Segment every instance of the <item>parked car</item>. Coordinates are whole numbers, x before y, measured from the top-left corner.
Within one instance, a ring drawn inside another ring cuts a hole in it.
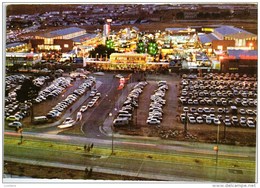
[[[204,122],[202,117],[200,116],[196,117],[196,119],[197,123],[202,124]]]
[[[255,125],[253,121],[248,120],[247,122],[247,126],[251,128],[255,128]]]
[[[240,123],[239,121],[240,125],[240,126],[245,127],[248,125],[246,123],[247,121],[245,117],[240,117]]]
[[[21,119],[17,116],[13,115],[9,116],[5,119],[8,121],[19,121]]]
[[[231,126],[231,122],[229,118],[228,120],[227,118],[223,120],[224,125],[227,126]]]
[[[92,107],[94,106],[96,101],[89,101],[87,106],[91,108]]]
[[[160,123],[160,121],[159,120],[154,118],[155,119],[147,119],[146,123],[152,125],[159,125]]]
[[[82,107],[81,105],[80,112],[85,112],[88,108],[88,106],[83,105]]]
[[[16,121],[9,123],[8,126],[11,127],[21,127],[24,125],[22,123],[18,121]]]
[[[194,124],[196,123],[196,120],[194,116],[190,116],[188,117],[189,123]]]
[[[213,121],[215,125],[220,125],[221,123],[221,122],[218,118],[214,118]]]

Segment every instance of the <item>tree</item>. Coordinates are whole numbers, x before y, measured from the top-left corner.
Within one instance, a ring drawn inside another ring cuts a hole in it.
[[[106,56],[109,57],[111,53],[113,53],[116,51],[112,48],[108,48],[107,46],[103,45],[98,45],[94,50],[90,51],[90,56],[95,57],[96,57],[97,54],[99,58],[100,56],[104,57]]]
[[[153,55],[151,56],[155,56],[157,54],[158,50],[158,46],[155,40],[150,40],[148,43],[147,50],[148,54]]]
[[[24,103],[26,101],[31,101],[33,103],[34,99],[37,97],[40,90],[40,87],[37,86],[33,84],[32,79],[32,78],[30,79],[25,79],[20,89],[16,91],[17,95],[17,101]],[[31,107],[31,122],[33,122],[33,105]]]
[[[106,47],[110,49],[114,49],[114,43],[111,39],[107,39],[106,42]]]
[[[136,52],[139,53],[145,53],[145,45],[143,41],[141,40],[140,40],[137,45],[137,47]]]

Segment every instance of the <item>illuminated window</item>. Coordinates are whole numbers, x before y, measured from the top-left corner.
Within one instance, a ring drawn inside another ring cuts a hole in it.
[[[53,39],[51,38],[45,38],[44,40],[44,44],[53,44]]]
[[[222,45],[218,45],[217,48],[217,49],[222,51],[223,50],[223,46]]]
[[[70,46],[68,44],[64,44],[64,48],[68,48]]]

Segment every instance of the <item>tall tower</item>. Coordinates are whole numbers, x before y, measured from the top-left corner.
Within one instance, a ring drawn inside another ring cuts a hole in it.
[[[111,25],[112,19],[107,19],[106,22],[103,27],[103,35],[104,37],[108,37],[110,33],[111,29]]]

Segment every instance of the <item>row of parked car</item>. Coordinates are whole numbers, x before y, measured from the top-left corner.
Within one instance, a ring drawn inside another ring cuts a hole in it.
[[[228,79],[226,78],[230,78],[225,74],[226,79],[225,81],[221,75],[216,79],[214,78],[212,73],[209,77],[206,75],[200,79],[195,78],[189,79],[182,79],[181,83],[181,87],[179,101],[184,106],[180,118],[183,123],[187,120],[190,124],[202,124],[202,123],[219,125],[220,124],[227,126],[256,127],[256,118],[257,112],[256,108],[257,104],[257,89],[257,83],[251,80],[243,81],[237,81]],[[235,77],[240,78],[238,74],[232,76]],[[210,79],[212,80],[205,80]]]
[[[222,98],[224,97],[219,98],[215,97],[211,98],[207,97],[201,97],[191,96],[191,99],[190,97],[180,96],[179,98],[179,102],[184,105],[207,105],[211,106],[213,105],[218,106],[222,106],[233,105],[247,107],[256,107],[257,105],[257,99],[247,98],[237,98],[233,99],[229,98]]]
[[[243,86],[236,85],[234,84],[226,83],[226,81],[218,81],[198,80],[193,81],[195,80],[184,79],[186,80],[182,80],[181,85],[182,83],[182,89],[188,90],[191,91],[213,91],[211,92],[221,91],[225,93],[232,93],[229,95],[233,94],[233,96],[242,96],[243,98],[243,95],[251,94],[250,98],[251,97],[257,97],[253,95],[255,95],[257,91],[257,84],[255,81],[253,84],[253,82],[249,84],[244,82],[243,85]]]
[[[26,103],[19,103],[19,101],[17,101],[17,95],[16,91],[20,89],[24,80],[29,78],[29,77],[22,74],[18,74],[14,75],[11,75],[6,77],[5,79],[6,83],[6,87],[5,94],[6,95],[5,102],[5,106],[4,110],[5,114],[5,119],[8,121],[20,121],[24,118],[29,115],[30,112],[29,111],[32,105],[32,103],[27,101],[24,102]]]
[[[158,88],[156,89],[154,94],[150,97],[151,101],[149,109],[149,114],[146,123],[152,125],[156,125],[159,127],[160,124],[162,120],[163,112],[163,106],[165,105],[166,101],[164,98],[167,90],[168,90],[168,86],[166,81],[159,81],[158,84]]]
[[[92,99],[86,104],[88,105],[85,105],[81,106],[80,110],[78,111],[83,112],[84,112],[89,108],[93,107],[100,98],[101,97],[101,93],[97,91],[99,90],[96,89],[92,89],[90,93],[90,97],[92,97]]]
[[[243,82],[235,83],[237,82],[231,83],[229,83],[234,81],[220,81],[200,80],[195,80],[183,79],[181,82],[182,90],[184,90],[184,95],[188,92],[196,92],[200,93],[201,96],[205,95],[209,95],[213,97],[217,95],[219,96],[230,97],[249,97],[256,98],[257,96],[257,82]]]
[[[202,123],[210,124],[219,125],[223,122],[224,125],[229,127],[232,126],[239,127],[237,126],[246,127],[255,128],[257,120],[256,119],[256,118],[251,117],[247,117],[247,118],[243,116],[239,117],[235,115],[232,116],[228,115],[223,115],[207,114],[189,113],[182,113],[180,116],[181,122],[184,123],[187,121],[191,124],[204,124]]]
[[[24,81],[27,77],[25,75],[21,74],[18,74],[14,75],[10,75],[5,77],[5,90],[8,91],[14,88],[18,85],[24,82]]]
[[[60,116],[65,109],[66,109],[82,95],[88,90],[86,89],[90,89],[95,82],[95,78],[91,76],[90,76],[75,90],[70,94],[63,100],[57,104],[57,105],[52,108],[52,110],[47,113],[46,117],[49,118],[56,118]]]
[[[55,79],[51,84],[43,90],[39,92],[38,96],[35,98],[35,102],[38,103],[39,103],[48,99],[50,99],[54,97],[56,97],[60,94],[71,84],[72,80],[71,78],[67,77],[68,78],[62,77],[58,77],[60,78]]]
[[[116,127],[125,125],[129,124],[133,117],[133,113],[136,107],[137,109],[138,105],[138,100],[140,95],[143,91],[144,87],[149,83],[146,82],[138,82],[140,83],[136,84],[128,95],[126,99],[123,104],[122,108],[118,111],[117,117],[114,119],[113,124]]]
[[[248,76],[247,74],[243,74],[243,75],[236,73],[211,73],[207,74],[209,73],[204,73],[203,76],[204,79],[209,80],[229,80],[246,81],[257,81],[257,77],[256,75],[252,76]]]

